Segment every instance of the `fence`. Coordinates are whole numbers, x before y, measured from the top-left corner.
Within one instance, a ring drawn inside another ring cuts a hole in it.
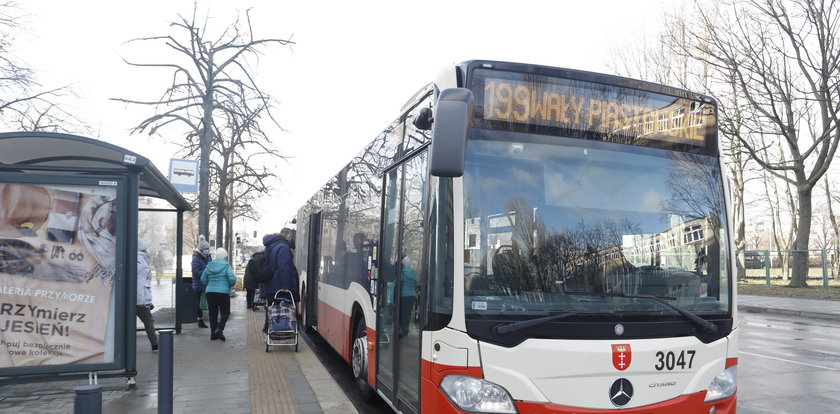
[[[772,278],[781,278],[792,273],[792,260],[794,253],[801,252],[808,254],[808,280],[822,279],[823,287],[829,287],[829,278],[840,278],[840,250],[830,249],[822,249],[820,250],[785,250],[781,251],[759,250],[750,250],[738,252],[739,256],[743,261],[746,269],[746,277],[750,278],[765,277],[768,287]]]

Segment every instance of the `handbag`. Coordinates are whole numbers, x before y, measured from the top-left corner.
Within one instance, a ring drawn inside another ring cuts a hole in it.
[[[201,292],[200,297],[200,304],[199,302],[200,309],[204,310],[208,310],[208,308],[206,300],[206,294],[205,292]]]

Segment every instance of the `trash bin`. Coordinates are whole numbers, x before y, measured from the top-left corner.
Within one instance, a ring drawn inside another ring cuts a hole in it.
[[[196,313],[197,303],[197,299],[192,287],[192,277],[181,277],[181,283],[177,286],[176,293],[176,311],[178,323],[193,323],[197,322]]]

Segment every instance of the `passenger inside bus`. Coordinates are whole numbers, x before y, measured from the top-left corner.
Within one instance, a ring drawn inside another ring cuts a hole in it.
[[[416,301],[417,289],[417,274],[413,267],[409,256],[405,256],[402,261],[400,299],[400,330],[399,334],[401,337],[406,336],[409,332],[410,323]]]

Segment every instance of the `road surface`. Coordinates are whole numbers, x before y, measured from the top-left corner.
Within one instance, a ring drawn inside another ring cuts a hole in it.
[[[740,329],[738,410],[738,414],[778,414],[821,413],[840,412],[840,322],[816,320],[756,313],[740,313]],[[375,398],[371,404],[360,401],[352,381],[351,367],[316,334],[306,337],[309,344],[360,412],[380,414],[393,413],[381,399]]]
[[[740,336],[738,377],[739,381],[738,400],[738,414],[824,413],[840,412],[840,322],[752,313],[740,313]]]

